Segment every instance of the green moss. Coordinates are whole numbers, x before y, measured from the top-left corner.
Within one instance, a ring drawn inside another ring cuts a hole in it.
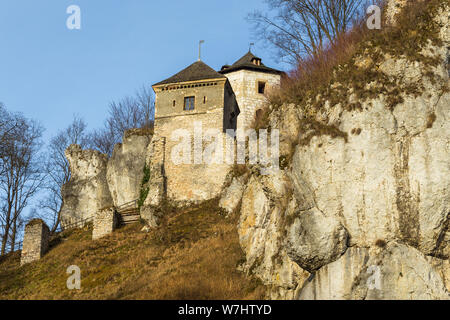
[[[142,179],[141,184],[140,193],[138,201],[138,208],[142,208],[141,207],[144,203],[148,195],[149,189],[149,188],[147,185],[150,179],[150,168],[145,163],[143,170],[144,175]]]

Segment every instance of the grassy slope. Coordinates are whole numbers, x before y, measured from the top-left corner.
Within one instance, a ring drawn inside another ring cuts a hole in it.
[[[235,219],[226,219],[219,215],[214,202],[210,202],[201,207],[171,214],[161,227],[148,233],[141,232],[142,224],[131,225],[117,230],[111,235],[96,241],[91,241],[91,228],[74,230],[61,235],[52,242],[50,251],[39,261],[19,268],[20,252],[15,252],[0,260],[0,299],[257,299],[262,298],[266,289],[255,280],[249,279],[235,268],[244,257],[239,245]],[[66,285],[67,275],[66,270],[69,265],[78,265],[81,270],[81,290],[67,290]]]

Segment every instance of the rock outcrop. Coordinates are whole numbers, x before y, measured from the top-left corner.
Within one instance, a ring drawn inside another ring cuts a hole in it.
[[[285,197],[290,188],[289,179],[282,170],[266,176],[260,176],[253,174],[250,178],[243,193],[238,229],[240,244],[246,256],[246,261],[242,268],[248,273],[256,276],[262,280],[265,285],[271,287],[270,294],[271,298],[293,298],[297,285],[307,278],[308,274],[289,258],[284,247],[285,230],[283,228],[283,218],[287,205]]]
[[[380,76],[365,87],[377,87],[381,78],[396,81],[397,93],[380,93],[368,99],[357,100],[359,108],[344,108],[344,101],[338,102],[323,101],[322,108],[314,116],[316,121],[341,133],[335,134],[305,129],[305,114],[314,110],[313,105],[301,106],[285,105],[274,109],[269,117],[272,128],[280,128],[280,151],[283,170],[273,175],[261,177],[253,172],[243,194],[239,232],[241,244],[247,257],[246,268],[268,285],[279,288],[286,298],[296,297],[302,299],[448,299],[450,243],[450,101],[448,63],[450,39],[449,31],[449,3],[439,5],[439,14],[433,17],[439,39],[426,42],[417,61],[403,55],[383,54],[382,48],[371,48],[383,57],[376,65],[358,62],[371,60],[370,56],[354,59],[356,68],[374,67]],[[353,90],[349,100],[356,98]],[[417,85],[416,91],[407,89]],[[333,83],[332,88],[341,86]],[[316,100],[327,99],[319,96]]]
[[[141,217],[147,222],[149,226],[153,227],[157,226],[161,217],[159,209],[166,197],[166,180],[164,167],[165,159],[165,150],[166,138],[155,135],[152,140],[148,148],[146,156],[146,165],[149,170],[149,181],[141,186],[143,193],[144,191],[145,198],[141,207],[140,210]]]
[[[141,182],[144,174],[143,170],[145,163],[147,148],[151,139],[151,135],[147,134],[146,130],[133,129],[125,132],[123,142],[116,145],[107,165],[107,178],[108,184],[114,204],[117,207],[135,200],[139,198]]]
[[[81,146],[77,145],[72,145],[66,150],[65,154],[70,164],[71,178],[69,182],[63,186],[61,193],[63,198],[63,206],[61,212],[61,219],[63,227],[70,224],[79,222],[86,219],[93,218],[98,209],[113,205],[113,200],[110,193],[106,177],[108,157],[106,155],[94,150],[82,150]]]
[[[381,248],[351,248],[338,260],[327,265],[312,276],[297,293],[299,299],[338,300],[344,299],[375,300],[383,299],[390,300],[399,300],[412,299],[416,300],[431,299],[449,299],[450,297],[444,285],[443,279],[439,274],[427,261],[426,257],[418,250],[409,246],[392,242]]]
[[[242,177],[233,177],[230,186],[225,189],[223,193],[219,202],[219,207],[223,209],[228,215],[235,211],[241,201],[245,185],[244,180],[246,179]]]
[[[111,157],[94,150],[84,150],[78,145],[70,145],[65,154],[70,164],[71,178],[69,182],[62,187],[63,205],[61,215],[63,227],[70,224],[93,218],[98,210],[109,207],[117,207],[138,199],[140,195],[140,190],[147,151],[151,138],[150,130],[142,129],[132,129],[125,132],[122,143],[116,145]]]

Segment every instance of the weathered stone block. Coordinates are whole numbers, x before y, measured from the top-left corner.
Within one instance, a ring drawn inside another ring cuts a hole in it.
[[[21,257],[21,265],[35,261],[40,259],[45,253],[48,249],[49,243],[50,231],[48,227],[43,220],[39,219],[32,219],[26,226],[24,235],[22,252]]]
[[[94,241],[95,240],[105,236],[113,232],[117,226],[118,222],[118,218],[115,207],[109,207],[111,208],[102,209],[97,212],[94,218],[93,233],[92,237]]]

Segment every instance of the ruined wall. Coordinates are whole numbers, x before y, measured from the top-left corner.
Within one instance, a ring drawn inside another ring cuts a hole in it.
[[[61,222],[63,227],[68,224],[89,218],[93,218],[98,209],[113,205],[113,200],[110,193],[107,181],[107,168],[108,156],[94,150],[84,150],[78,145],[72,145],[64,152],[70,164],[71,176],[70,181],[62,187],[61,193],[63,198],[63,206],[61,212]]]
[[[93,223],[93,230],[92,239],[95,240],[105,236],[113,232],[116,227],[118,223],[118,217],[115,208],[111,207],[112,208],[107,208],[99,210],[95,215]]]
[[[25,228],[21,258],[21,265],[35,261],[40,259],[45,253],[48,250],[50,234],[50,231],[47,225],[40,219],[32,219],[25,227]]]
[[[258,93],[258,82],[262,81],[266,82],[266,92],[280,85],[281,76],[277,74],[265,73],[246,70],[240,70],[238,71],[225,74],[229,80],[237,99],[240,111],[237,122],[237,127],[246,129],[251,125],[254,120],[255,114],[257,110],[265,106],[267,100],[264,94]]]

